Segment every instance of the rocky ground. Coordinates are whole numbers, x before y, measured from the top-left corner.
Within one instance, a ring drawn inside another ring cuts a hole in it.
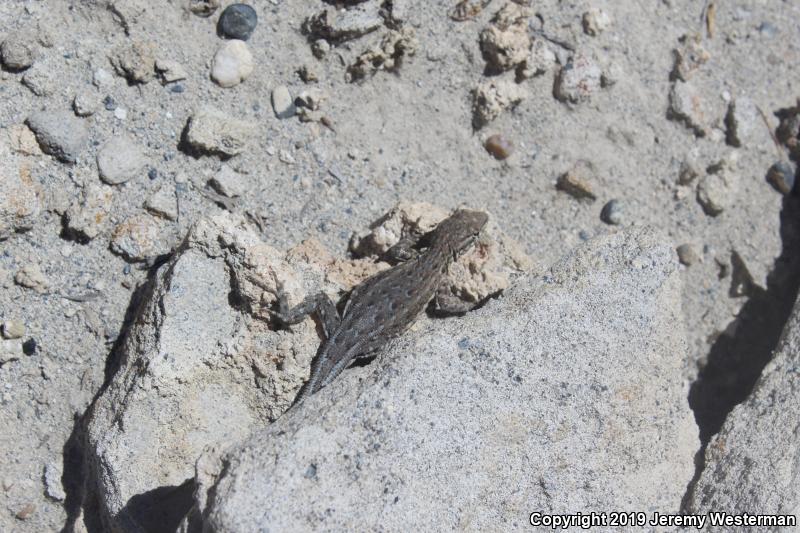
[[[651,511],[706,510],[798,512],[796,368],[799,200],[793,192],[799,148],[800,6],[792,1],[627,2],[470,0],[263,1],[226,11],[227,0],[9,0],[0,3],[0,428],[0,531],[252,529],[254,520],[319,527],[348,527],[384,513],[403,523],[487,529],[501,521],[522,527],[535,509],[583,512],[593,503]],[[336,297],[384,265],[375,260],[407,227],[429,228],[461,204],[490,213],[492,226],[474,253],[454,268],[451,291],[469,302],[506,292],[462,319],[425,318],[372,364],[349,371],[309,408],[279,419],[303,379],[319,338],[312,320],[289,330],[277,328],[267,311],[284,289],[293,300],[321,288]],[[477,466],[466,473],[431,443],[458,451]],[[303,510],[294,488],[315,502],[313,514]],[[283,501],[265,512],[262,497]],[[329,496],[346,479],[352,489]],[[499,487],[518,488],[509,499]],[[655,471],[665,482],[648,485]]]

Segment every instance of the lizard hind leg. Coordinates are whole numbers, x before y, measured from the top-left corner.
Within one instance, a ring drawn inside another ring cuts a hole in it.
[[[276,314],[279,321],[285,325],[291,325],[299,323],[307,316],[315,312],[321,323],[323,329],[323,333],[326,339],[337,329],[341,321],[341,318],[333,301],[329,298],[327,294],[321,292],[316,294],[308,296],[299,304],[291,308],[289,308],[285,293],[279,297],[279,310]]]

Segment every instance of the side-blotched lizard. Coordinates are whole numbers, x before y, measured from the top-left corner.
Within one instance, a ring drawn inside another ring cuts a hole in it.
[[[310,378],[299,391],[295,405],[327,385],[355,359],[370,356],[390,339],[405,331],[434,297],[439,310],[452,313],[464,313],[473,306],[439,290],[447,275],[451,263],[471,246],[488,220],[488,216],[482,212],[462,209],[456,211],[428,234],[415,238],[406,236],[386,253],[402,263],[369,278],[354,288],[340,317],[334,303],[323,293],[308,297],[294,308],[289,310],[284,296],[280,300],[280,311],[276,316],[285,325],[296,324],[315,311],[320,319],[325,337],[312,363]],[[427,243],[427,249],[421,253],[412,248],[416,241]]]

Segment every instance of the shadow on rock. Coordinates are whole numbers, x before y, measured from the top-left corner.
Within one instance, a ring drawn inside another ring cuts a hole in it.
[[[782,253],[776,260],[772,271],[768,277],[766,291],[747,282],[744,289],[749,298],[738,316],[718,338],[711,348],[706,365],[690,389],[689,402],[699,427],[703,451],[713,435],[719,432],[728,414],[738,404],[744,401],[751,392],[763,369],[771,358],[796,299],[800,282],[800,198],[794,194],[784,197],[780,218],[781,225]],[[732,284],[741,283],[734,274]]]
[[[87,487],[87,469],[85,449],[86,424],[91,417],[94,404],[101,397],[120,367],[125,339],[130,328],[137,318],[141,304],[150,298],[154,285],[153,278],[156,268],[150,269],[148,280],[134,290],[127,308],[119,334],[107,356],[104,371],[104,380],[84,414],[75,420],[71,434],[63,448],[63,480],[66,497],[64,504],[67,517],[62,533],[73,532],[83,510],[83,519],[89,532],[100,532],[104,530],[99,514],[97,500],[90,487]]]
[[[170,486],[160,487],[132,497],[116,517],[117,524],[126,531],[148,533],[174,533],[191,509],[194,503],[193,496],[195,485],[193,480],[189,479],[179,486]],[[190,532],[194,529],[190,527]]]

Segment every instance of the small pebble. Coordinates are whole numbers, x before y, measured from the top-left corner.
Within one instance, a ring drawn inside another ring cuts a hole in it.
[[[186,79],[187,75],[186,71],[181,64],[176,61],[162,58],[158,58],[155,62],[155,67],[164,84],[170,83],[181,80]]]
[[[112,74],[106,70],[101,68],[97,68],[93,73],[93,84],[99,88],[106,87],[110,86],[114,84],[114,78]]]
[[[65,500],[66,496],[61,480],[62,476],[62,469],[57,463],[51,462],[45,466],[43,475],[45,487],[45,493],[47,497],[55,501],[61,501]]]
[[[208,17],[214,13],[220,6],[220,0],[189,0],[188,5],[190,11],[196,15],[202,17]]]
[[[595,36],[607,29],[611,24],[612,21],[610,16],[604,11],[598,8],[592,8],[583,14],[582,21],[583,30],[588,35]]]
[[[33,503],[28,503],[22,507],[15,515],[16,518],[20,520],[26,520],[32,516],[35,511],[36,507]]]
[[[624,221],[624,209],[622,203],[615,199],[612,199],[603,206],[600,216],[601,220],[606,223],[612,225],[621,225]]]
[[[148,177],[150,180],[154,180],[158,178],[158,171],[154,168],[152,168],[148,170]]]
[[[244,177],[226,165],[223,165],[220,170],[214,177],[209,180],[209,185],[221,195],[231,198],[243,195],[248,190],[248,184]]]
[[[17,339],[22,337],[25,333],[26,329],[23,323],[19,321],[13,319],[4,321],[2,325],[2,336],[6,339]]]
[[[0,57],[5,68],[12,71],[20,71],[28,68],[34,63],[34,49],[30,42],[20,33],[15,33],[8,36],[0,46]]]
[[[127,110],[121,107],[117,107],[114,111],[114,115],[116,119],[121,120],[125,120],[127,117]]]
[[[574,167],[560,176],[559,177],[556,184],[557,189],[562,191],[578,199],[585,199],[593,201],[597,199],[590,182],[590,176],[592,168],[588,162],[584,161],[579,161]]]
[[[77,162],[78,157],[88,142],[89,136],[89,131],[85,122],[75,117],[70,111],[36,111],[27,118],[26,123],[36,136],[38,142],[43,151],[54,156],[63,162],[72,163]]]
[[[110,139],[97,153],[97,164],[101,179],[111,185],[117,185],[126,182],[142,170],[147,163],[147,159],[141,147],[136,142],[126,135],[121,135]]]
[[[281,119],[285,119],[295,115],[296,111],[295,105],[288,88],[283,85],[281,85],[274,88],[272,92],[271,99],[274,112],[277,118]]]
[[[695,263],[699,260],[697,253],[692,245],[686,243],[677,247],[676,250],[679,260],[683,265],[690,266]]]
[[[496,159],[503,160],[509,157],[513,152],[514,148],[513,143],[501,134],[494,134],[487,139],[484,146],[487,151]]]
[[[779,192],[785,195],[790,194],[795,184],[795,170],[790,163],[783,161],[779,161],[771,166],[767,174],[767,181]]]
[[[244,41],[240,40],[231,40],[219,48],[214,57],[212,65],[211,77],[216,83],[222,87],[227,88],[233,87],[245,81],[252,73],[254,69],[254,63],[253,58]]]
[[[86,92],[83,92],[76,94],[73,100],[73,109],[77,115],[82,117],[89,116],[95,113],[97,109],[97,100],[93,96]]]
[[[113,111],[117,108],[117,104],[113,97],[109,96],[104,97],[103,102],[105,109],[109,111]]]
[[[759,25],[758,30],[762,35],[768,38],[771,38],[777,35],[778,29],[775,25],[767,21],[764,21]]]
[[[178,94],[183,93],[185,89],[183,85],[177,84],[170,88],[170,92]]]
[[[317,58],[320,59],[327,55],[331,48],[331,46],[327,40],[323,39],[319,39],[313,42],[311,47],[313,55]]]
[[[15,274],[14,281],[20,286],[32,289],[40,294],[47,292],[50,284],[48,279],[46,278],[38,264],[29,264],[23,267]]]
[[[258,19],[256,11],[250,6],[245,4],[238,3],[229,5],[220,16],[217,27],[219,35],[231,39],[238,39],[244,41],[248,40],[257,26]]]

